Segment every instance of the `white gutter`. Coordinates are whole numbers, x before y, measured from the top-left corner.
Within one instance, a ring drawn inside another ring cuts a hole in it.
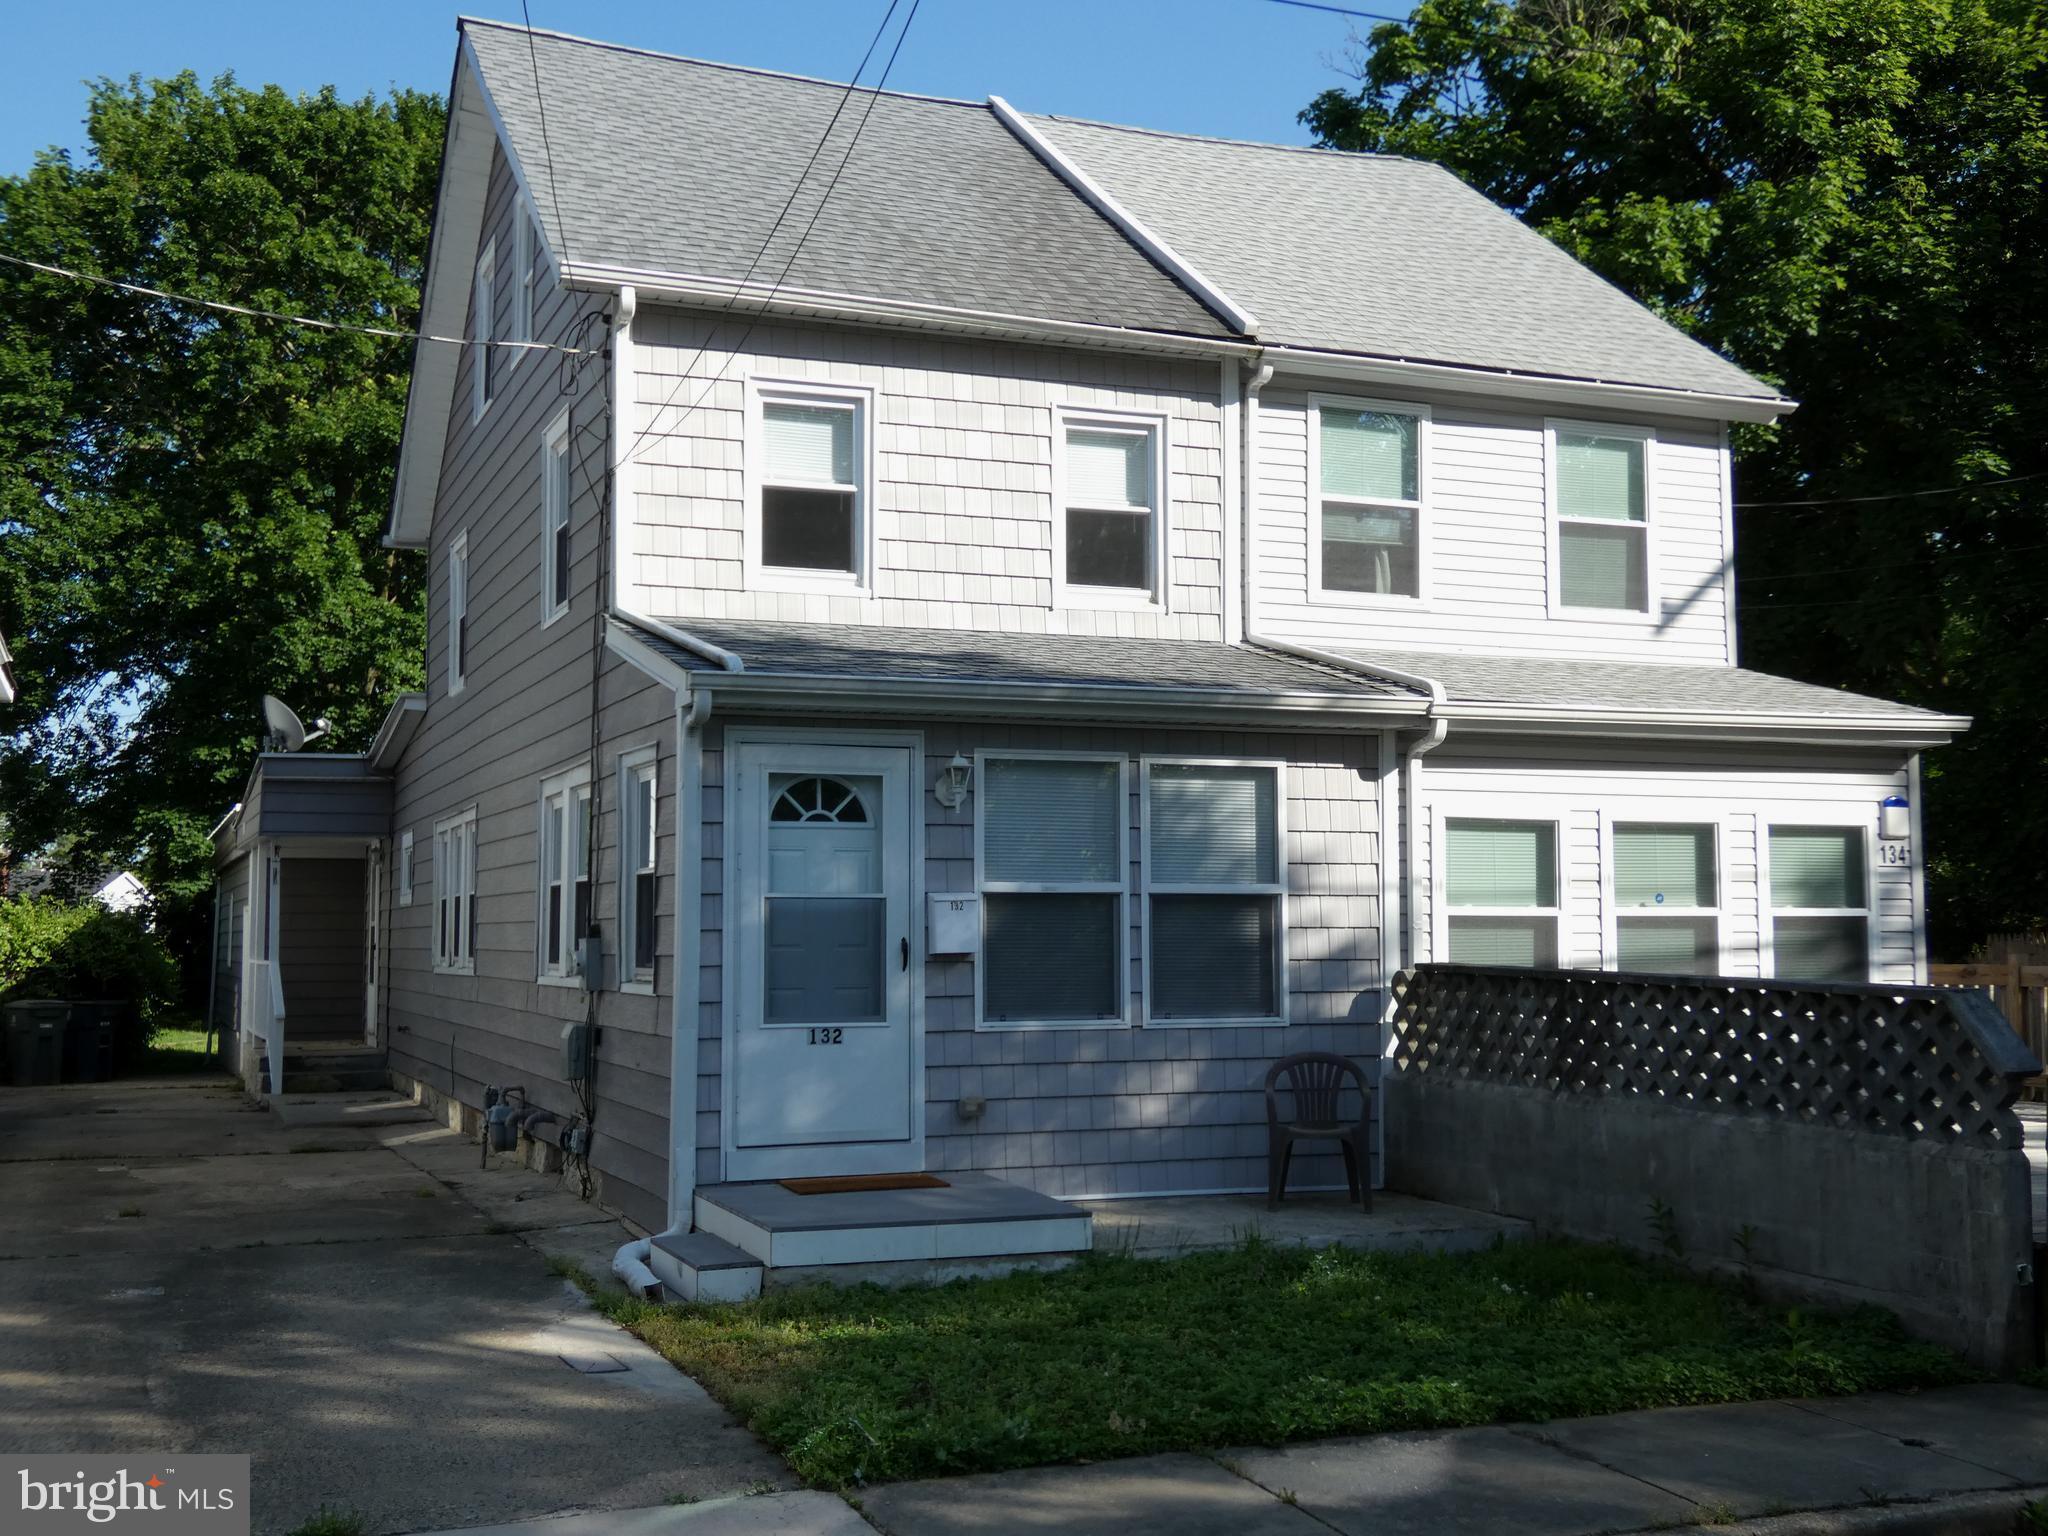
[[[1257,337],[1259,325],[1256,316],[1233,299],[1135,216],[1000,96],[990,95],[987,103],[998,120],[1076,193],[1121,232],[1129,240],[1244,337]]]

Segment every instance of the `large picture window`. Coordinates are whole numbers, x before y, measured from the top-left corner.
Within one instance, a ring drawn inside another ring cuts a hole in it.
[[[576,977],[578,942],[589,929],[591,915],[592,799],[587,765],[543,783],[540,796],[539,885],[541,906],[538,927],[540,976],[547,979],[568,979]]]
[[[1787,979],[1862,983],[1869,979],[1869,921],[1864,831],[1856,826],[1772,826],[1769,830],[1769,871],[1773,975]]]
[[[477,826],[476,811],[472,808],[436,824],[433,864],[435,906],[434,961],[437,970],[474,972],[476,922]]]
[[[620,948],[629,981],[652,982],[656,963],[657,761],[651,747],[622,758],[620,769],[621,856],[619,881]]]
[[[1070,600],[1081,603],[1126,599],[1151,602],[1161,598],[1164,536],[1162,450],[1163,422],[1148,418],[1128,418],[1062,411],[1057,414],[1060,454],[1060,562],[1064,587],[1084,589]]]
[[[868,562],[868,398],[865,393],[763,383],[749,386],[756,457],[751,469],[755,481],[747,555],[751,573],[772,585],[833,588],[865,580]]]
[[[1550,478],[1556,563],[1553,579],[1553,606],[1558,609],[1601,610],[1627,615],[1650,613],[1653,605],[1649,544],[1651,438],[1650,434],[1553,424],[1550,430]]]
[[[982,1022],[990,1026],[1114,1024],[1125,1019],[1124,928],[1127,802],[1124,760],[1114,757],[991,756],[978,763],[978,866],[984,929],[980,969]]]
[[[1617,822],[1612,825],[1611,873],[1615,920],[1615,965],[1622,971],[1708,975],[1720,971],[1718,868],[1716,828],[1709,824],[1665,824]]]
[[[1310,450],[1316,494],[1311,542],[1312,591],[1342,597],[1419,598],[1423,593],[1424,486],[1426,415],[1417,408],[1315,397],[1311,402]]]
[[[1281,773],[1280,765],[1149,760],[1145,764],[1146,1017],[1153,1024],[1285,1022],[1284,873]]]
[[[1552,822],[1451,818],[1444,823],[1442,888],[1447,909],[1447,957],[1452,963],[1551,969],[1559,963],[1559,925],[1556,828]]]

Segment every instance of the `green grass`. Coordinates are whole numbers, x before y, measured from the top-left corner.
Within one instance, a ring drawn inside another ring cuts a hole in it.
[[[362,1536],[367,1527],[363,1516],[351,1510],[334,1510],[324,1505],[317,1514],[293,1529],[287,1536]]]
[[[220,1070],[218,1062],[206,1052],[206,1032],[200,1028],[164,1026],[157,1029],[135,1070],[138,1075],[152,1076]]]
[[[567,1264],[603,1310],[696,1378],[816,1486],[844,1488],[866,1482],[1352,1433],[1544,1419],[1669,1405],[1918,1386],[1974,1379],[1957,1358],[1907,1337],[1893,1317],[1870,1309],[1836,1315],[1771,1307],[1728,1285],[1616,1250],[1550,1241],[1460,1255],[1284,1250],[1252,1241],[1236,1251],[1162,1261],[1096,1254],[1070,1269],[908,1290],[803,1288],[736,1305],[664,1308],[600,1289]]]

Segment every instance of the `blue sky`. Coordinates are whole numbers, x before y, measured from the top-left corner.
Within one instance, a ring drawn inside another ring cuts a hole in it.
[[[890,86],[978,100],[996,92],[1026,110],[1067,113],[1178,130],[1287,142],[1307,142],[1294,116],[1319,89],[1346,82],[1331,66],[1344,54],[1350,23],[1344,18],[1257,0],[924,0]],[[346,0],[338,5],[289,0],[96,0],[86,5],[19,6],[6,25],[14,68],[0,102],[0,173],[20,172],[47,145],[81,149],[85,79],[166,76],[190,67],[207,79],[230,70],[245,84],[275,83],[297,92],[331,82],[351,97],[400,85],[445,92],[452,65],[456,6],[407,0]],[[888,0],[615,0],[606,4],[528,0],[534,25],[670,52],[843,79],[858,60]],[[519,0],[468,0],[472,13],[518,22]]]

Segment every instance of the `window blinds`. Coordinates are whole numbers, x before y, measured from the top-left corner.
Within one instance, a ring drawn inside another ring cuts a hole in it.
[[[1124,877],[1118,866],[1118,765],[1113,762],[1004,758],[985,763],[982,796],[984,811],[984,878],[995,881],[1043,883],[1115,883]]]
[[[1162,885],[1268,884],[1277,882],[1276,778],[1270,769],[1182,764],[1155,764],[1150,771],[1149,827],[1152,883]]]
[[[1319,410],[1320,481],[1323,493],[1368,500],[1411,501],[1418,499],[1417,419],[1391,413],[1324,407]]]
[[[1599,437],[1560,432],[1556,440],[1557,509],[1561,516],[1638,523],[1645,521],[1644,474],[1644,444],[1640,439]]]
[[[1066,498],[1069,505],[1113,508],[1150,506],[1150,438],[1148,433],[1072,428],[1066,434]]]
[[[1860,909],[1865,906],[1861,833],[1851,828],[1772,827],[1769,836],[1772,905],[1777,908],[1808,909]]]
[[[1451,820],[1446,826],[1447,890],[1449,905],[1467,907],[1553,907],[1556,903],[1554,828],[1548,823],[1477,820]]]
[[[772,401],[763,405],[763,436],[769,476],[778,479],[846,485],[854,484],[854,413],[850,409]]]
[[[1613,862],[1615,899],[1619,907],[1711,908],[1716,905],[1713,829],[1709,826],[1662,826],[1617,824],[1614,828]]]

